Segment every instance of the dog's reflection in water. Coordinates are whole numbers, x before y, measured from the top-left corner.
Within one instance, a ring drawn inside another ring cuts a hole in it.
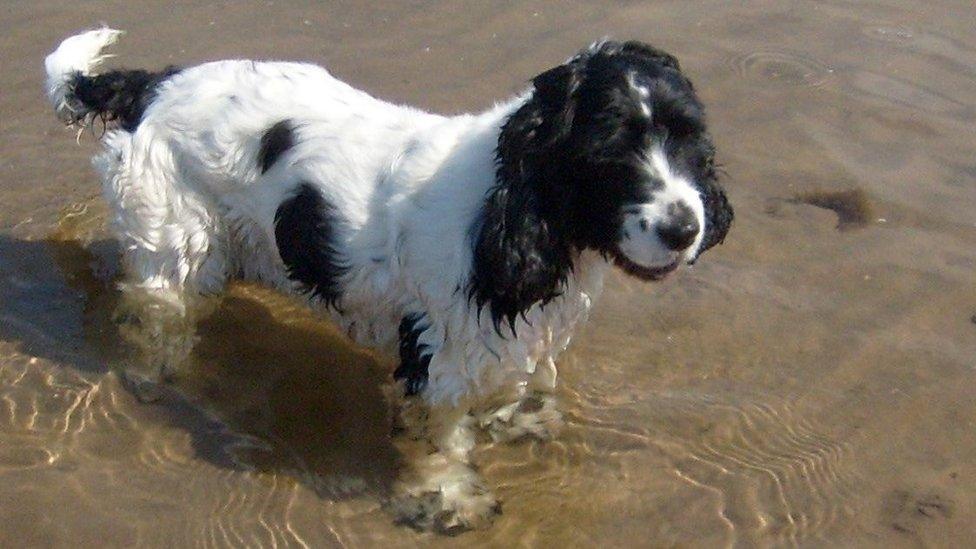
[[[125,385],[143,402],[170,408],[173,414],[198,413],[215,416],[238,436],[225,437],[228,445],[236,445],[244,437],[256,444],[219,449],[213,440],[195,444],[200,458],[220,464],[297,476],[322,496],[330,498],[364,494],[386,501],[403,459],[391,436],[393,421],[383,385],[389,382],[391,366],[354,346],[329,323],[317,320],[307,309],[291,299],[254,286],[234,284],[224,297],[202,300],[181,315],[132,291],[121,291],[114,277],[117,248],[112,241],[79,242],[92,223],[82,218],[72,223],[71,216],[45,244],[71,287],[84,295],[84,336],[88,353],[112,366],[125,381]],[[192,429],[201,423],[175,417],[174,423]],[[196,432],[193,439],[209,436],[204,432]]]

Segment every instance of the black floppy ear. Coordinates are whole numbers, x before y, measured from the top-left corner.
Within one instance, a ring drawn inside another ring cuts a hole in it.
[[[575,112],[573,95],[582,81],[582,70],[580,62],[575,60],[549,70],[532,79],[533,91],[529,99],[506,121],[499,138],[497,152],[497,159],[501,169],[521,169],[531,162],[529,157],[538,155],[567,135],[571,129]]]
[[[696,180],[702,199],[705,211],[705,234],[699,251],[699,255],[708,249],[723,242],[730,228],[734,218],[734,211],[723,188],[719,183],[714,160],[715,151],[710,138],[704,134],[698,145],[701,149],[699,156],[700,162],[694,167],[698,173]]]
[[[580,62],[575,60],[544,72],[533,79],[533,93],[523,106],[510,116],[501,130],[496,153],[497,183],[487,197],[474,244],[474,265],[470,294],[479,307],[488,306],[497,332],[504,319],[513,331],[516,319],[537,303],[545,303],[558,295],[571,267],[571,250],[561,227],[560,205],[566,203],[568,191],[557,181],[564,176],[565,161],[553,145],[569,134],[574,114],[574,94],[582,79]]]
[[[705,233],[703,241],[700,248],[699,255],[708,249],[723,242],[734,218],[734,211],[726,196],[725,192],[714,178],[702,183],[701,193],[706,214]]]
[[[539,195],[528,186],[499,185],[487,198],[480,227],[475,239],[473,264],[474,270],[469,295],[476,301],[478,308],[488,305],[495,328],[499,333],[502,320],[506,321],[513,332],[517,317],[524,314],[536,303],[545,303],[558,295],[571,269],[571,253],[559,227],[542,210]]]

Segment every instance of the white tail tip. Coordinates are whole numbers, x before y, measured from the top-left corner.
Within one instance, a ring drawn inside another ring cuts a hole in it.
[[[125,32],[118,30],[105,27],[78,34],[63,40],[56,50],[45,58],[46,82],[47,94],[59,115],[63,117],[73,113],[68,96],[70,91],[68,84],[71,77],[77,73],[89,75],[106,59],[111,56],[102,53],[103,49],[116,42]]]

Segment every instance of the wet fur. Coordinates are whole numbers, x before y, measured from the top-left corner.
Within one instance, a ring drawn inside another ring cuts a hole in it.
[[[301,183],[294,195],[283,201],[276,210],[274,220],[275,241],[282,261],[287,271],[288,278],[300,284],[303,290],[328,305],[336,308],[342,292],[341,280],[347,267],[343,264],[336,240],[337,226],[341,221],[334,207],[323,199],[311,184]]]
[[[86,76],[76,72],[70,80],[71,93],[78,103],[75,108],[80,112],[85,111],[97,113],[104,122],[117,122],[122,129],[130,132],[135,130],[142,118],[143,114],[154,98],[159,84],[180,71],[179,67],[171,66],[157,72],[138,70],[116,70],[92,76]]]
[[[406,439],[421,445],[398,485],[398,513],[413,524],[449,532],[487,524],[499,506],[468,463],[477,424],[488,428],[497,440],[548,434],[559,414],[534,392],[552,392],[556,377],[555,361],[599,295],[605,271],[615,264],[634,276],[653,281],[723,240],[734,215],[715,174],[714,149],[707,130],[702,106],[674,56],[638,42],[600,42],[534,78],[528,90],[482,113],[445,117],[380,101],[309,64],[224,61],[158,72],[118,71],[96,74],[102,50],[120,34],[104,28],[69,38],[46,59],[48,95],[61,119],[81,124],[97,116],[118,124],[104,136],[105,152],[96,158],[132,285],[179,309],[191,295],[220,292],[230,277],[255,280],[308,299],[358,342],[387,352],[401,362],[394,375]],[[663,230],[675,210],[704,227],[677,250]]]

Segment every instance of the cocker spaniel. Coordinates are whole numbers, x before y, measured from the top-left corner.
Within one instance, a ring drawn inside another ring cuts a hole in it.
[[[62,121],[85,127],[98,117],[109,124],[103,151],[95,160],[112,213],[112,226],[123,247],[128,285],[178,309],[190,296],[219,293],[230,278],[253,280],[308,299],[361,344],[388,352],[400,361],[393,376],[406,439],[421,446],[397,484],[393,507],[410,524],[451,532],[488,524],[500,507],[468,462],[476,427],[486,427],[497,439],[548,435],[559,420],[550,397],[557,376],[554,361],[588,313],[612,265],[644,281],[660,280],[724,240],[734,214],[715,175],[714,150],[696,91],[672,55],[639,42],[598,41],[560,65],[534,77],[528,90],[481,113],[444,116],[376,99],[311,64],[230,60],[154,72],[127,70],[98,71],[104,49],[122,34],[104,27],[70,37],[46,58],[47,93]]]

